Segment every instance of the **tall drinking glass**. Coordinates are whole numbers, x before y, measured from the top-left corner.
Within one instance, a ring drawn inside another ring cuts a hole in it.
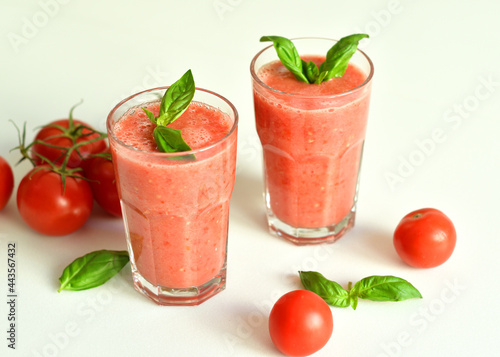
[[[152,111],[158,111],[161,98],[168,87],[163,87],[140,92],[120,102],[110,113],[107,120],[107,128],[121,202],[127,242],[135,288],[140,292],[160,305],[197,305],[216,294],[225,288],[229,205],[235,178],[238,114],[234,106],[226,99],[215,93],[197,88],[193,101],[183,115],[173,123],[184,123],[183,137],[208,141],[204,146],[186,152],[172,153],[157,152],[152,133],[154,126],[145,115],[141,107],[145,107]],[[208,140],[206,135],[214,135],[219,139]]]
[[[344,76],[318,85],[300,82],[279,63],[275,49],[270,45],[258,53],[251,62],[256,127],[263,149],[264,163],[265,195],[268,223],[271,231],[299,245],[335,241],[354,225],[361,161],[367,123],[373,70],[373,64],[366,54],[357,49]],[[305,58],[320,62],[336,41],[322,38],[303,38],[293,40],[299,53]],[[355,84],[350,88],[348,81]]]

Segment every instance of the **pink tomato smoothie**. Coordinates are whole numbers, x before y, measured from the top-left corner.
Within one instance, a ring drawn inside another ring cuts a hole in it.
[[[139,105],[127,111],[116,123],[112,129],[117,140],[110,140],[124,215],[132,266],[150,284],[167,288],[184,288],[200,286],[215,277],[225,266],[229,203],[234,184],[236,155],[236,136],[235,119],[215,108],[198,102],[192,102],[187,110],[169,126],[181,130],[183,138],[194,151],[188,152],[196,157],[167,158],[168,154],[159,153],[152,134],[154,127],[143,111],[141,106],[158,115],[160,102]]]
[[[263,147],[268,210],[281,221],[292,227],[309,228],[325,227],[337,224],[348,216],[355,204],[358,176],[367,122],[370,90],[369,85],[357,90],[366,80],[368,74],[350,63],[344,75],[319,84],[310,84],[298,81],[278,60],[262,66],[256,75],[262,83],[254,82],[254,101],[257,131]],[[319,56],[303,56],[304,61],[312,60],[319,65],[326,58]]]

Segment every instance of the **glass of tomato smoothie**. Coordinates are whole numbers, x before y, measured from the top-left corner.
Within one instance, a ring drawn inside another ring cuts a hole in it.
[[[335,241],[354,225],[361,161],[367,123],[373,70],[373,63],[360,49],[354,54],[344,75],[319,84],[309,84],[298,80],[280,62],[272,44],[258,53],[251,62],[251,68],[256,126],[263,150],[265,185],[265,195],[268,223],[271,231],[299,245]],[[311,60],[318,65],[325,60],[326,53],[337,41],[320,38],[302,38],[292,40],[303,60]]]
[[[181,130],[183,139],[193,150],[173,153],[163,153],[158,151],[153,135],[155,125],[148,119],[142,107],[158,115],[161,99],[168,87],[162,87],[140,92],[120,102],[110,113],[107,120],[107,128],[121,202],[134,283],[136,289],[159,305],[197,305],[221,291],[225,288],[229,205],[235,178],[238,114],[234,106],[225,98],[207,90],[196,88],[194,99],[184,113],[168,127]]]

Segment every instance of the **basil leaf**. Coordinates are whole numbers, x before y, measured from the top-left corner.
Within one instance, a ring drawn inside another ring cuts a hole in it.
[[[187,151],[191,151],[191,147],[186,143],[182,137],[181,130],[171,128],[163,126],[158,126],[153,130],[153,135],[158,146],[159,151],[167,153]]]
[[[307,62],[303,60],[302,62],[303,64],[303,70],[305,74],[308,79],[309,83],[314,83],[318,77],[319,73],[319,69],[315,63],[311,61]]]
[[[355,310],[356,310],[358,303],[358,296],[355,294],[351,294],[352,290],[350,291],[349,292],[350,300],[350,304],[354,311]]]
[[[193,76],[191,70],[188,70],[183,76],[168,88],[161,100],[160,109],[158,118],[157,119],[151,111],[142,108],[152,123],[157,125],[153,131],[153,135],[159,151],[168,153],[175,152],[190,151],[191,147],[183,140],[180,130],[165,127],[178,118],[189,106],[194,96],[195,90],[195,85]],[[195,159],[195,155],[187,155],[182,157],[172,157],[172,159]]]
[[[349,292],[342,288],[340,284],[326,279],[321,273],[310,271],[305,272],[299,271],[301,281],[304,288],[317,294],[330,305],[338,307],[346,307],[351,304],[350,299]]]
[[[155,123],[156,125],[157,119],[152,112],[142,107],[141,108],[146,114],[150,120],[154,125]]]
[[[159,115],[156,121],[157,124],[165,126],[171,123],[179,117],[188,107],[194,97],[195,89],[195,85],[193,76],[191,70],[188,70],[183,76],[168,88],[162,99],[160,107]]]
[[[410,283],[404,279],[392,276],[369,276],[355,283],[350,293],[364,299],[368,299],[374,301],[401,301],[412,298],[422,298],[422,296],[418,290]]]
[[[103,284],[119,272],[129,261],[129,256],[127,251],[115,251],[101,250],[89,253],[75,260],[65,268],[59,280],[61,285],[58,291],[67,290],[78,291],[93,288]]]
[[[370,37],[366,34],[354,34],[349,36],[344,37],[334,44],[327,53],[326,59],[319,67],[320,74],[316,80],[316,84],[326,81],[334,77],[342,77],[348,66],[349,61],[357,49],[358,44],[361,39]]]
[[[294,74],[295,78],[299,80],[304,82],[309,83],[309,81],[305,75],[303,71],[302,59],[301,59],[295,46],[292,41],[286,38],[279,36],[264,36],[260,38],[260,42],[272,41],[275,49],[279,58],[281,62],[288,70]]]
[[[328,72],[324,71],[326,72],[320,72],[317,77],[315,83],[318,84],[319,84],[326,80],[325,79],[328,74]]]

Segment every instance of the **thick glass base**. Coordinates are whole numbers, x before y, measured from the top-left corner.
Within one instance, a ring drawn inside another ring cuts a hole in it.
[[[267,211],[268,224],[271,232],[297,245],[302,245],[328,243],[333,243],[344,235],[348,230],[354,226],[356,211],[355,213],[355,205],[351,210],[339,223],[329,226],[314,228],[304,228],[291,226],[285,223],[276,217],[270,209]]]
[[[132,272],[135,289],[159,305],[174,306],[189,306],[198,305],[225,289],[226,283],[226,266],[224,266],[219,273],[209,281],[199,286],[183,288],[173,288],[159,285],[159,286],[152,284],[143,277],[137,270],[132,268]]]

